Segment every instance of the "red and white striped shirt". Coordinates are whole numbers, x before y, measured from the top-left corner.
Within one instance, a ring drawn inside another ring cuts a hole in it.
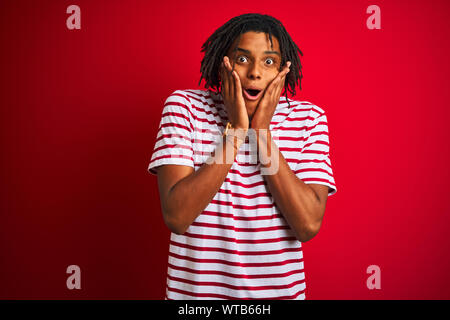
[[[302,247],[274,202],[257,162],[256,144],[250,143],[248,138],[241,146],[235,160],[220,189],[205,209],[195,220],[183,235],[171,234],[166,299],[305,299],[305,279]],[[220,95],[208,90],[177,90],[168,97],[165,103],[154,149],[148,169],[150,173],[156,174],[155,167],[170,164],[190,166],[197,170],[206,162],[221,140],[228,118]],[[272,137],[291,169],[303,182],[328,185],[330,195],[337,192],[329,155],[329,143],[327,119],[324,110],[311,103],[289,100],[290,107],[285,97],[281,97],[271,122],[270,129]]]

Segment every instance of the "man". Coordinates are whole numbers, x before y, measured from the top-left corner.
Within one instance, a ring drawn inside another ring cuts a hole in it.
[[[201,48],[206,53],[201,66],[201,79],[205,79],[206,90],[177,90],[166,100],[152,158],[148,170],[157,175],[162,211],[165,222],[172,232],[170,243],[166,299],[305,299],[305,278],[301,243],[309,240],[317,234],[321,225],[328,196],[336,192],[329,154],[328,126],[324,110],[308,102],[301,102],[288,99],[287,92],[295,95],[295,86],[301,79],[300,51],[281,23],[273,17],[257,14],[245,14],[232,19],[214,32]],[[280,98],[283,87],[285,96]],[[220,90],[215,93],[210,88]]]

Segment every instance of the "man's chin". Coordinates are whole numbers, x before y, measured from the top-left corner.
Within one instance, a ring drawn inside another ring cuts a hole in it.
[[[244,98],[245,103],[247,111],[248,114],[251,119],[256,111],[258,104],[260,100],[261,99],[255,100],[249,100]]]
[[[244,100],[246,104],[246,105],[251,106],[249,105],[256,106],[257,106],[259,102],[262,99],[260,98],[256,100],[252,100],[248,99],[245,97],[244,96]]]

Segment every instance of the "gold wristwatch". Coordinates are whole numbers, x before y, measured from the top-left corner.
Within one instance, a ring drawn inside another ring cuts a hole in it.
[[[228,130],[232,128],[233,128],[231,123],[232,122],[228,121],[224,131],[223,134],[223,136],[226,136],[228,134]]]
[[[230,133],[229,129],[234,129],[230,121],[228,121],[224,131],[223,133],[223,137],[227,136],[231,136],[236,137],[241,140],[244,141],[245,141],[246,132],[245,132],[242,130],[237,129],[237,130],[238,131],[234,130],[231,132]],[[244,136],[241,135],[243,134],[239,134],[237,133],[241,133],[244,132]]]

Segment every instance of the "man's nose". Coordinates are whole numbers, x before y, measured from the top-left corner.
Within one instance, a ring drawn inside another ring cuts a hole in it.
[[[261,78],[262,74],[260,69],[256,63],[252,63],[254,64],[250,64],[249,67],[247,74],[247,77],[252,80],[262,79]]]

